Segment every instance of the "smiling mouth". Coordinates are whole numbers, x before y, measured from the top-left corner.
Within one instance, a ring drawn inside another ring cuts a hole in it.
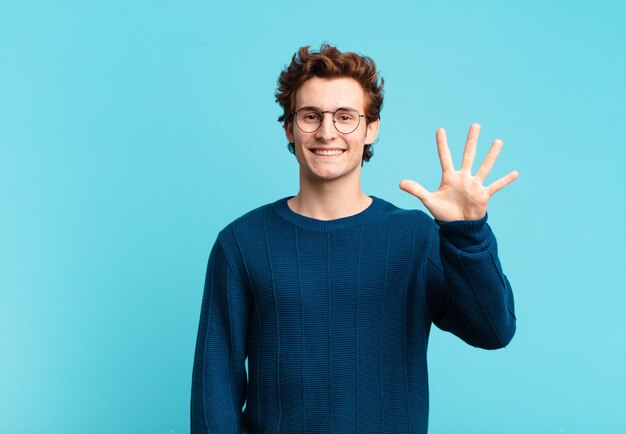
[[[316,148],[311,150],[314,154],[322,156],[335,156],[343,154],[346,151],[342,149],[320,149]]]

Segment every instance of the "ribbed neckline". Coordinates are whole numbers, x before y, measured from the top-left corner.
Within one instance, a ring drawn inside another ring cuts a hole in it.
[[[318,232],[336,232],[352,228],[358,226],[383,214],[384,209],[387,202],[372,195],[372,202],[366,209],[354,215],[342,218],[331,220],[319,220],[301,215],[291,210],[286,202],[294,196],[290,196],[279,200],[269,206],[281,217],[297,226],[307,230]]]

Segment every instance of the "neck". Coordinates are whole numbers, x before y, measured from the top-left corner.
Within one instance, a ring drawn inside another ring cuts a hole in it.
[[[351,216],[359,213],[363,211],[372,203],[372,199],[364,193],[358,183],[354,186],[349,187],[337,185],[339,183],[326,183],[313,187],[305,183],[301,182],[299,191],[297,195],[289,200],[288,204],[291,210],[301,215],[320,220],[332,220]]]

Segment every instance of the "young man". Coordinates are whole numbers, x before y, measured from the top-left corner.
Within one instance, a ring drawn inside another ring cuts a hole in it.
[[[372,59],[324,45],[317,52],[302,47],[279,77],[277,99],[284,110],[283,121],[287,138],[299,164],[300,188],[297,195],[253,210],[221,230],[209,259],[194,363],[191,402],[191,432],[196,433],[426,433],[428,417],[427,344],[432,322],[474,346],[490,349],[506,346],[515,332],[513,294],[498,260],[496,241],[486,221],[486,206],[491,196],[518,177],[515,171],[487,186],[482,186],[503,144],[497,139],[475,176],[471,173],[480,126],[471,125],[460,170],[454,169],[443,128],[436,135],[443,174],[440,188],[432,194],[413,181],[404,180],[399,187],[420,199],[436,220],[417,210],[401,210],[386,201],[365,195],[360,186],[362,160],[369,160],[379,127],[383,85]]]

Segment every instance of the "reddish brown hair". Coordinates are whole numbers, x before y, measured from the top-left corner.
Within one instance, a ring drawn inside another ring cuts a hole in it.
[[[278,84],[275,96],[277,101],[283,109],[283,113],[278,119],[287,128],[291,127],[291,114],[295,109],[295,94],[304,82],[313,77],[328,78],[350,77],[356,80],[363,88],[365,92],[365,102],[366,120],[368,124],[379,119],[383,101],[383,94],[384,80],[380,77],[372,58],[351,52],[341,52],[336,48],[324,42],[318,51],[311,51],[309,46],[301,47],[293,56],[291,62],[281,73],[278,79]],[[372,144],[366,144],[364,148],[363,160],[368,162],[373,155]],[[288,148],[294,154],[294,143],[289,143]]]

